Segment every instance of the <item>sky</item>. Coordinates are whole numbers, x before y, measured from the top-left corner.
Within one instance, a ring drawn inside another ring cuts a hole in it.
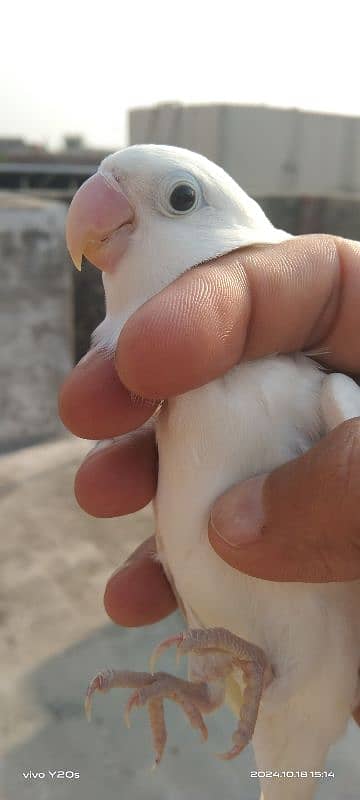
[[[90,145],[113,149],[127,143],[127,113],[130,108],[178,100],[186,104],[217,102],[261,104],[360,115],[358,5],[357,0],[297,0],[223,0],[217,3],[212,0],[103,0],[93,3],[89,0],[19,0],[11,3],[6,0],[1,17],[0,78],[0,136],[18,136],[55,148],[61,145],[63,134],[82,134]]]

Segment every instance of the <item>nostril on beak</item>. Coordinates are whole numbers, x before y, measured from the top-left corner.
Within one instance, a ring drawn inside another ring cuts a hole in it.
[[[122,245],[134,221],[134,212],[126,196],[121,189],[106,180],[100,173],[96,173],[85,182],[75,194],[69,208],[66,226],[66,240],[68,249],[75,266],[80,270],[83,255],[87,256],[90,262],[101,269],[112,270],[114,258],[109,258],[109,252],[105,253],[105,249],[108,245],[113,234],[125,227]],[[118,258],[121,254],[120,250],[125,248],[119,247]]]

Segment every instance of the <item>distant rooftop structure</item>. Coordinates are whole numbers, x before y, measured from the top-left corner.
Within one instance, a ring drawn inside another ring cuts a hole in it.
[[[20,189],[24,192],[28,191],[50,197],[55,196],[59,198],[63,194],[65,198],[72,194],[82,183],[96,171],[99,164],[110,150],[93,148],[86,145],[83,138],[78,135],[66,135],[64,139],[64,147],[56,152],[48,150],[42,145],[34,144],[17,137],[0,138],[0,189],[12,190]]]
[[[26,143],[24,139],[17,137],[0,137],[0,152],[5,153],[17,150],[20,151],[24,150],[29,149],[30,146]]]
[[[296,195],[329,196],[341,194],[360,195],[360,117],[344,116],[262,106],[238,105],[196,105],[188,106],[177,103],[168,103],[151,107],[134,109],[130,113],[130,144],[151,143],[176,145],[200,152],[223,167],[246,191],[255,196],[276,195]]]
[[[32,154],[37,155],[41,153],[46,153],[46,150],[43,145],[39,144],[29,143],[22,138],[18,137],[0,137],[0,161],[3,161],[10,157],[16,156],[21,157]]]
[[[64,147],[57,151],[50,151],[44,146],[40,144],[29,143],[20,138],[10,138],[0,137],[0,162],[13,161],[18,161],[22,163],[40,162],[51,163],[62,162],[91,163],[98,164],[110,151],[106,149],[96,148],[87,145],[82,137],[78,135],[66,135],[64,138]]]
[[[80,135],[65,135],[64,140],[65,150],[69,152],[74,151],[78,152],[85,149],[84,138]]]

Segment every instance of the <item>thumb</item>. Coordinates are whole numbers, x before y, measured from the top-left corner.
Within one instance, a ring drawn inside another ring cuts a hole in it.
[[[273,473],[253,478],[232,488],[216,501],[211,513],[209,524],[209,540],[216,553],[231,566],[249,575],[268,580],[315,582],[344,581],[360,579],[360,417],[343,423],[302,456],[276,469]]]

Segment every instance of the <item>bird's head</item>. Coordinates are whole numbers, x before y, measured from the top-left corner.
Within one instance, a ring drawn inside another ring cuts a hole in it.
[[[83,255],[103,272],[107,311],[106,318],[97,331],[95,341],[112,349],[125,322],[140,305],[173,281],[189,268],[235,249],[258,243],[277,242],[287,238],[287,234],[274,228],[256,202],[249,197],[225,171],[201,155],[177,147],[150,145],[128,147],[105,158],[94,176],[84,183],[73,198],[67,219],[67,244],[75,265],[80,268]]]

